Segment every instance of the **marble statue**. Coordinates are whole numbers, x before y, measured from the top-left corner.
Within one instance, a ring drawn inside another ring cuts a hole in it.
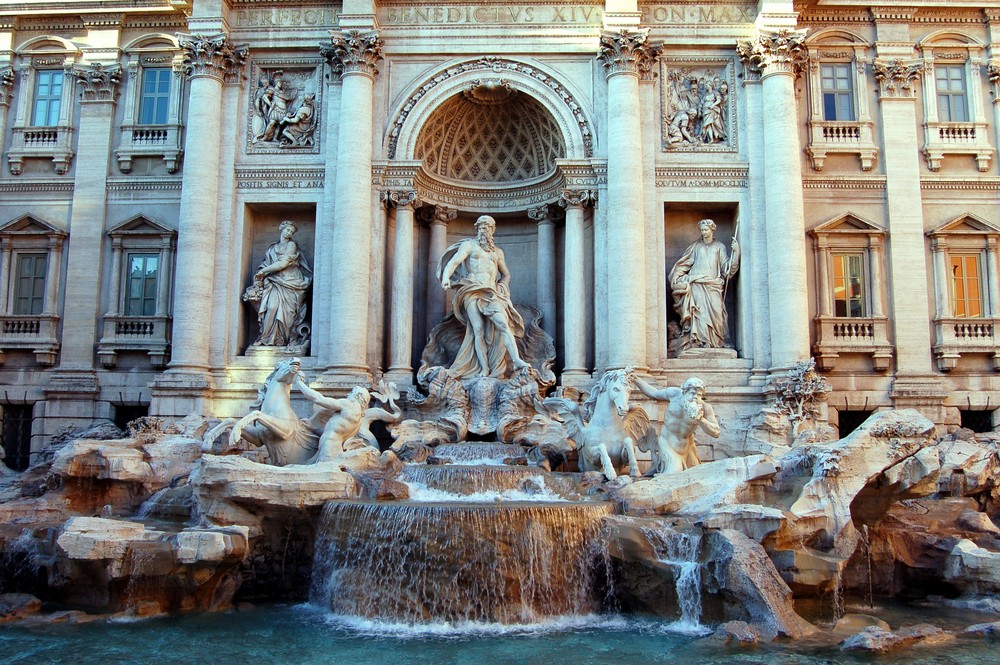
[[[280,361],[258,389],[258,398],[251,406],[251,412],[237,421],[231,419],[213,430],[217,432],[224,426],[232,425],[229,437],[230,448],[235,448],[241,439],[252,445],[267,448],[271,464],[278,466],[307,463],[316,453],[319,438],[316,423],[311,419],[301,419],[292,408],[290,393],[292,385],[301,374],[300,359],[293,358]],[[211,440],[206,439],[206,444],[211,446]]]
[[[300,106],[294,113],[290,113],[280,120],[280,131],[278,137],[279,143],[284,147],[294,146],[301,147],[312,146],[314,141],[313,137],[316,121],[314,115],[314,95],[306,93]]]
[[[635,380],[634,369],[629,368],[605,372],[581,407],[575,401],[561,397],[545,398],[543,406],[564,422],[568,436],[576,443],[580,471],[601,471],[609,482],[615,480],[620,469],[627,465],[630,478],[638,477],[638,467],[635,456],[635,446],[646,434],[649,427],[649,417],[639,405],[629,405],[629,395]]]
[[[699,427],[712,438],[719,438],[721,430],[713,409],[704,399],[705,388],[703,380],[693,377],[685,381],[680,388],[672,387],[658,390],[640,378],[635,378],[635,383],[644,394],[653,399],[668,402],[663,417],[663,424],[655,446],[651,446],[653,464],[647,474],[651,476],[660,473],[675,473],[700,464],[695,444],[694,433]],[[645,445],[651,442],[644,438],[640,443],[640,449],[646,451]]]
[[[293,222],[285,220],[279,226],[280,239],[268,247],[263,260],[253,276],[253,282],[243,295],[243,300],[252,303],[257,310],[260,333],[253,345],[283,347],[292,352],[301,352],[308,348],[309,340],[309,329],[305,322],[307,313],[306,292],[311,283],[309,267],[293,238],[297,228]]]
[[[511,301],[509,285],[511,276],[502,251],[494,245],[495,220],[485,215],[478,218],[475,224],[478,237],[465,239],[448,248],[439,261],[437,275],[445,290],[453,289],[453,310],[456,317],[466,328],[465,337],[454,361],[449,368],[453,376],[460,378],[483,376],[503,378],[512,371],[530,366],[520,356],[516,341],[525,335],[525,323]]]
[[[710,219],[704,219],[698,222],[701,238],[690,245],[670,270],[668,278],[674,300],[674,308],[680,316],[681,349],[704,348],[728,348],[728,320],[724,299],[728,282],[738,270],[740,257],[740,248],[735,236],[732,241],[732,256],[727,255],[726,247],[714,238],[716,223]]]
[[[310,462],[324,462],[333,460],[346,451],[359,447],[369,446],[378,450],[379,446],[369,428],[374,421],[393,423],[401,419],[402,411],[394,401],[400,396],[394,384],[380,383],[378,390],[371,392],[363,386],[355,386],[346,397],[337,399],[325,396],[308,386],[305,377],[299,372],[295,384],[299,391],[314,405],[314,413],[311,422],[314,428],[322,428],[316,453]],[[372,397],[389,406],[389,411],[378,407],[368,408]]]

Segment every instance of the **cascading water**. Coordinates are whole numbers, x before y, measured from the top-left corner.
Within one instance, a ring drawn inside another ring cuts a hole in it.
[[[675,588],[681,617],[670,627],[678,631],[699,633],[708,630],[700,622],[702,612],[701,591],[701,577],[702,565],[698,560],[701,543],[701,531],[684,532],[675,530],[669,526],[665,525],[658,528],[643,527],[643,531],[652,546],[660,562],[671,566],[675,571]]]
[[[524,456],[524,450],[520,445],[484,442],[472,442],[474,443],[443,444],[436,447],[434,453],[436,457],[452,460],[454,464],[462,465],[502,464],[504,459],[522,457]]]

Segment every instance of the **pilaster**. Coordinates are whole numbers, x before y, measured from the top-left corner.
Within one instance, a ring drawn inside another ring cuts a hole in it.
[[[415,254],[415,211],[421,204],[415,190],[389,190],[386,194],[387,202],[395,208],[395,219],[394,248],[391,278],[389,366],[386,379],[401,385],[413,384],[413,373],[411,361],[413,330]]]
[[[552,210],[548,204],[528,209],[528,216],[537,224],[536,265],[536,305],[542,315],[541,327],[555,342],[557,338],[555,289],[556,285],[555,222]]]
[[[589,378],[586,363],[586,311],[588,300],[584,276],[586,270],[584,224],[585,207],[595,205],[596,193],[589,190],[566,190],[561,191],[559,204],[565,209],[565,245],[564,249],[563,342],[564,365],[562,379],[564,385],[572,385],[584,378]]]

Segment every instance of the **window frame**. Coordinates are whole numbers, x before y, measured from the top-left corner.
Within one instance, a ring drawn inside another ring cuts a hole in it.
[[[820,61],[820,91],[823,107],[823,120],[829,122],[855,122],[857,117],[855,91],[855,86],[852,81],[851,72],[852,68],[851,63],[831,61]],[[846,97],[848,103],[846,111],[850,117],[828,117],[829,103],[831,96],[833,103],[833,116],[840,116],[841,107],[840,100]],[[846,81],[847,88],[837,87],[840,80]],[[832,76],[828,77],[825,72],[826,68],[832,70]],[[828,78],[833,82],[833,86],[828,88],[826,82]],[[843,75],[837,70],[843,70]]]

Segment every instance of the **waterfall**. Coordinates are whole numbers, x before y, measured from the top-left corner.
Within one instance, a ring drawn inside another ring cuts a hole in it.
[[[643,527],[642,531],[650,542],[659,561],[670,566],[674,571],[675,590],[681,617],[672,625],[673,629],[685,632],[703,632],[707,629],[700,623],[702,611],[701,592],[701,579],[702,563],[698,561],[701,542],[701,530],[685,532],[675,530],[669,526],[665,525],[658,528]]]
[[[515,444],[510,444],[483,442],[465,442],[457,444],[442,444],[433,449],[436,457],[451,459],[457,465],[502,464],[504,459],[524,457],[525,453],[522,446]]]
[[[330,502],[324,507],[317,535],[310,602],[330,609],[335,614],[391,622],[409,623],[474,621],[513,624],[533,623],[548,617],[598,612],[602,605],[595,588],[595,570],[599,555],[600,521],[615,510],[609,503],[556,504],[507,502],[493,505],[354,502]]]

